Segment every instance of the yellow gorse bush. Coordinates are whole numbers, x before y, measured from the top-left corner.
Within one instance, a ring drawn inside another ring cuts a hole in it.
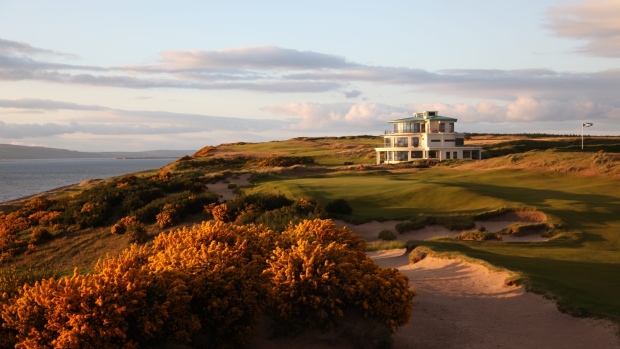
[[[263,226],[243,226],[213,221],[159,235],[152,244],[140,247],[135,245],[116,256],[110,256],[98,262],[92,274],[81,274],[76,270],[72,276],[42,280],[31,286],[25,285],[11,295],[6,295],[0,301],[4,304],[1,314],[8,340],[17,348],[139,348],[164,343],[191,343],[199,339],[199,346],[224,347],[238,347],[249,343],[261,317],[270,316],[275,324],[288,328],[300,326],[329,327],[349,312],[356,312],[377,320],[387,328],[394,329],[408,322],[415,292],[410,290],[407,278],[394,269],[381,269],[363,253],[364,241],[347,229],[338,227],[330,221],[314,220],[291,226],[280,235]]]

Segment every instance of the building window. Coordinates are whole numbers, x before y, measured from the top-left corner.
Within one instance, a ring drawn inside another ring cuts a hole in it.
[[[384,147],[391,147],[391,138],[385,138],[384,141]]]
[[[406,151],[397,151],[395,155],[396,155],[395,161],[407,161],[408,159],[408,152]]]
[[[463,150],[463,158],[466,159],[471,159],[471,151],[469,150]]]
[[[396,146],[399,147],[408,147],[408,138],[406,137],[399,137],[397,138],[396,139]]]
[[[420,133],[420,123],[414,123],[414,133]]]
[[[423,123],[421,125],[421,131],[419,132],[424,133],[426,132],[426,125],[427,124]]]
[[[454,123],[449,123],[449,132],[454,133]]]
[[[411,151],[411,158],[414,159],[423,158],[423,151]]]
[[[439,132],[443,132],[441,133],[445,132],[445,123],[440,123],[439,126]]]
[[[432,139],[431,142],[441,142],[441,140],[437,139]]]
[[[428,157],[431,158],[437,158],[437,151],[433,150],[429,151],[428,152]]]
[[[419,137],[412,137],[412,146],[415,147],[419,147]]]
[[[455,143],[456,146],[464,146],[464,139],[462,138],[456,138]]]
[[[451,154],[448,150],[448,152],[446,152],[446,159],[450,159],[451,158]]]
[[[455,152],[457,151],[453,152],[453,159],[457,159],[458,157],[457,156],[457,152]]]
[[[453,139],[445,139],[444,142],[455,142],[455,140]]]

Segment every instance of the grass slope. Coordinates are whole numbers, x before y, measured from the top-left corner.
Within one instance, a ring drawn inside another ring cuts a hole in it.
[[[414,217],[419,214],[474,213],[505,206],[530,206],[560,218],[572,230],[581,231],[581,241],[568,244],[550,243],[529,244],[525,243],[429,242],[422,243],[441,251],[455,251],[516,272],[529,289],[556,298],[560,307],[577,314],[603,316],[620,323],[620,245],[620,187],[614,178],[591,178],[559,173],[517,169],[499,169],[482,171],[442,168],[431,168],[410,173],[329,175],[298,178],[266,178],[251,191],[260,192],[278,192],[294,197],[309,197],[326,203],[336,198],[346,198],[353,208],[355,215],[366,218],[389,219]]]

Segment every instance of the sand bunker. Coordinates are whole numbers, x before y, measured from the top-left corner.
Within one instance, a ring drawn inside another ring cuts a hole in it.
[[[232,176],[227,178],[227,182],[220,181],[214,184],[208,184],[208,190],[213,192],[219,195],[221,200],[231,200],[235,198],[235,194],[233,192],[234,189],[227,188],[230,183],[235,184],[238,186],[246,186],[251,184],[249,180],[251,174],[248,173],[237,176]]]
[[[522,287],[504,286],[504,280],[508,277],[507,273],[493,272],[480,265],[460,261],[428,257],[415,265],[409,265],[405,249],[368,253],[382,267],[397,268],[409,277],[412,286],[417,292],[411,322],[399,330],[394,337],[394,348],[552,348],[620,348],[620,342],[616,336],[616,328],[610,321],[576,318],[558,311],[555,304],[538,295],[525,292]]]

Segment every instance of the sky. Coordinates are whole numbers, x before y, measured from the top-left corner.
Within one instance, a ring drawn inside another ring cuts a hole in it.
[[[0,0],[0,143],[60,148],[82,151],[137,151],[163,149],[196,150],[208,145],[235,142],[257,142],[312,136],[380,135],[390,127],[387,121],[411,116],[415,112],[432,110],[457,119],[456,132],[585,134],[590,135],[620,135],[620,0],[550,0],[322,1],[156,1]],[[593,122],[593,127],[582,129],[582,122]]]

